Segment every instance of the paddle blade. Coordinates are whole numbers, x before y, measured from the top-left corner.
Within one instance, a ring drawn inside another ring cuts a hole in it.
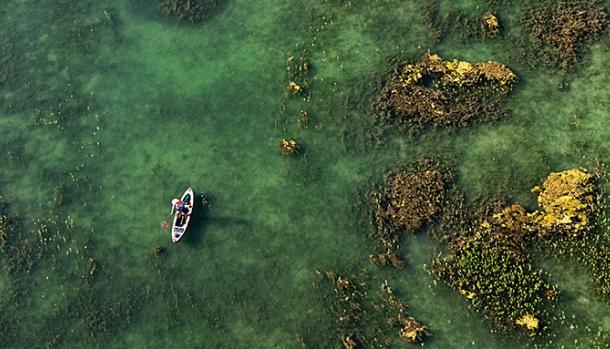
[[[161,224],[162,229],[163,228],[167,228],[168,227],[168,223],[167,221],[163,221]]]

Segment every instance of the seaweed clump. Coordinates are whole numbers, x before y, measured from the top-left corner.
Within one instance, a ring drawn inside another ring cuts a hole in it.
[[[184,22],[198,23],[208,18],[209,18],[219,10],[221,6],[221,1],[217,0],[159,0],[159,4],[161,11],[167,15],[178,19]]]
[[[481,19],[481,30],[483,35],[489,37],[495,37],[499,35],[501,30],[501,24],[498,18],[494,12],[488,10]]]
[[[377,293],[373,290],[369,282],[369,276],[365,273],[349,276],[341,275],[330,271],[325,273],[317,272],[319,281],[316,285],[322,292],[323,302],[327,307],[330,316],[333,320],[330,331],[337,342],[345,349],[364,348],[388,348],[394,342],[394,338],[401,338],[412,343],[420,343],[431,334],[427,327],[413,317],[407,314],[408,306],[404,300],[397,295],[387,281],[382,282]]]
[[[309,81],[312,71],[312,66],[305,50],[304,52],[297,57],[290,55],[286,61],[289,82],[287,86],[287,92],[293,95],[298,95],[304,93],[309,86]]]
[[[523,22],[530,35],[530,46],[524,53],[525,58],[534,63],[543,62],[551,66],[558,67],[564,70],[569,70],[577,61],[585,43],[598,37],[605,31],[608,24],[608,14],[602,3],[597,0],[578,0],[576,1],[560,1],[553,5],[547,5],[534,8],[526,13]]]
[[[422,159],[410,167],[397,170],[386,175],[385,185],[371,194],[374,204],[372,216],[373,236],[377,242],[380,250],[378,256],[371,256],[371,261],[375,264],[385,265],[389,262],[396,268],[401,268],[405,263],[395,254],[399,247],[400,238],[403,233],[414,233],[433,220],[436,216],[444,203],[447,189],[452,179],[452,175],[450,171],[442,166],[437,160],[429,159]]]
[[[279,142],[279,146],[280,154],[284,156],[288,156],[297,154],[299,147],[298,143],[294,140],[290,139],[283,139]]]
[[[418,131],[426,125],[449,127],[464,127],[471,123],[495,120],[505,117],[508,113],[503,103],[505,97],[512,89],[517,80],[516,74],[505,65],[494,61],[473,64],[465,61],[454,60],[448,61],[442,59],[439,55],[428,52],[415,64],[401,64],[392,71],[374,106],[377,111],[377,118],[383,126],[394,126],[405,127],[412,131]]]

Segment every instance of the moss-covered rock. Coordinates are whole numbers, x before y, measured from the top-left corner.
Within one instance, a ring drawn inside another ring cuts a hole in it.
[[[526,314],[520,318],[516,320],[516,324],[523,327],[527,330],[531,332],[532,335],[535,335],[535,333],[538,329],[539,325],[539,321],[537,318],[530,314]]]
[[[610,204],[610,176],[604,171],[598,171],[594,175],[580,168],[551,175],[544,183],[541,188],[535,188],[539,195],[539,202],[545,209],[542,213],[538,212],[534,216],[539,222],[538,230],[541,237],[535,246],[543,253],[563,260],[567,259],[572,263],[577,263],[583,266],[588,274],[594,289],[605,299],[610,299],[610,231],[608,216]]]
[[[428,328],[412,317],[401,317],[401,328],[399,333],[400,337],[412,343],[419,343],[423,341],[424,337],[429,336]]]
[[[538,200],[541,210],[533,214],[534,223],[539,226],[539,232],[543,235],[554,233],[561,233],[573,235],[585,232],[591,225],[590,217],[596,211],[594,175],[583,169],[573,169],[550,174],[540,187],[535,187],[531,190],[538,195]]]
[[[473,63],[457,60],[443,60],[439,55],[428,52],[415,64],[402,63],[392,71],[375,104],[378,119],[382,125],[406,127],[412,131],[419,130],[425,125],[442,126],[465,126],[476,121],[485,121],[498,119],[505,116],[506,112],[502,102],[517,81],[517,75],[503,64],[492,61],[484,63]]]

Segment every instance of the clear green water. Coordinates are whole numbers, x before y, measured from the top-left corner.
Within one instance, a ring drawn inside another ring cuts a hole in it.
[[[163,348],[299,348],[304,341],[308,348],[333,347],[326,332],[328,321],[313,285],[316,271],[367,267],[372,244],[368,239],[361,195],[389,169],[431,153],[448,158],[458,174],[457,184],[472,200],[496,194],[534,206],[529,189],[550,172],[574,166],[593,166],[596,159],[610,162],[608,36],[589,47],[577,72],[566,77],[545,69],[531,69],[518,63],[510,39],[517,31],[521,1],[499,12],[509,30],[505,38],[466,44],[450,39],[435,46],[421,15],[426,1],[328,1],[230,0],[223,11],[204,25],[180,25],[155,14],[152,1],[6,1],[0,9],[2,60],[0,84],[0,191],[11,215],[19,217],[21,239],[36,240],[36,219],[56,217],[62,227],[30,271],[0,276],[1,346],[16,348],[35,347]],[[415,58],[429,48],[445,57],[481,61],[493,59],[509,64],[522,79],[511,100],[512,117],[500,122],[451,131],[432,130],[416,138],[389,135],[381,145],[369,145],[371,84],[386,68],[386,58],[398,55]],[[439,247],[424,232],[405,240],[408,267],[400,272],[381,271],[378,278],[386,278],[403,293],[413,315],[430,327],[434,337],[424,345],[433,348],[516,348],[534,344],[492,333],[479,315],[470,311],[459,295],[436,283],[426,270]],[[552,272],[564,295],[560,308],[571,320],[539,345],[587,348],[598,329],[610,331],[610,305],[593,294],[581,269],[542,259],[538,262]],[[212,208],[196,217],[184,242],[173,246],[159,224],[167,217],[170,199],[189,186],[212,197]],[[285,97],[287,56],[299,53],[306,46],[316,70],[309,101]],[[287,136],[304,143],[306,154],[294,159],[279,157],[277,143]],[[440,10],[484,11],[488,6],[472,1],[440,1]],[[37,125],[37,116],[53,120],[59,110],[63,127]],[[312,124],[304,129],[296,120],[300,109],[310,112]],[[88,282],[89,257],[99,266]],[[570,84],[564,93],[555,88],[563,78]],[[167,249],[161,257],[153,255],[157,244]],[[112,22],[103,12],[110,7]]]

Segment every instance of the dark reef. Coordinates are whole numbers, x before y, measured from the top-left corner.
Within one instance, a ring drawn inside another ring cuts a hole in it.
[[[523,52],[523,58],[531,64],[544,64],[564,70],[570,70],[578,61],[585,44],[601,36],[606,30],[608,26],[608,13],[601,2],[597,0],[578,0],[574,1],[561,1],[550,4],[538,5],[525,13],[522,21],[529,34],[529,42]]]

